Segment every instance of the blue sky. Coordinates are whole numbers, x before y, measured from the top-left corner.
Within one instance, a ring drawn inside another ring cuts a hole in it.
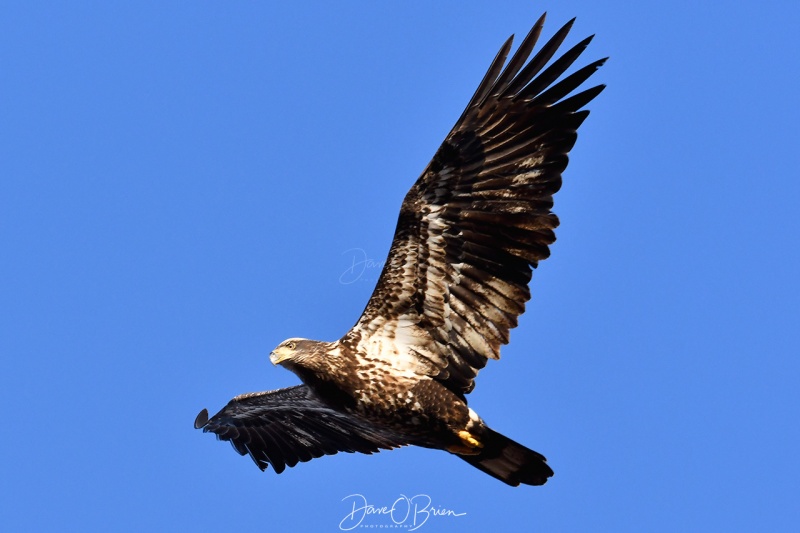
[[[796,35],[800,6],[789,2],[731,2],[723,9],[686,2],[497,2],[309,3],[23,3],[5,6],[0,22],[0,392],[3,409],[0,521],[11,530],[338,530],[353,493],[380,507],[417,494],[465,516],[433,517],[419,531],[599,531],[789,531],[797,528],[800,461],[798,222],[800,148]],[[482,371],[469,402],[494,428],[546,455],[557,474],[545,487],[510,488],[442,452],[411,448],[370,456],[342,454],[313,461],[275,476],[191,426],[200,408],[219,409],[235,394],[297,384],[295,376],[268,363],[268,352],[291,335],[334,341],[354,323],[367,301],[390,242],[400,201],[461,112],[502,41],[512,32],[521,37],[547,9],[546,37],[573,16],[579,17],[567,44],[597,33],[583,61],[612,56],[594,79],[610,86],[591,106],[555,204],[562,222],[552,256],[539,267],[532,282],[533,298],[501,359]],[[354,260],[371,260],[357,276],[347,272]],[[390,524],[380,515],[363,524]]]

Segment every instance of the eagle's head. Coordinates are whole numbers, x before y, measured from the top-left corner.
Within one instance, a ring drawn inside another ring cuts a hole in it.
[[[275,365],[280,365],[295,372],[298,368],[312,370],[319,370],[320,365],[325,361],[325,350],[327,343],[311,340],[299,338],[290,338],[279,344],[270,354],[270,361]]]

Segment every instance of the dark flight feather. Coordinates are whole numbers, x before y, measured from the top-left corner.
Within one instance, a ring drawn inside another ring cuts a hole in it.
[[[325,404],[305,384],[273,391],[241,395],[233,399],[219,412],[210,419],[206,410],[201,411],[195,422],[195,428],[217,434],[218,439],[229,441],[240,455],[249,455],[260,469],[264,470],[271,464],[277,473],[313,458],[343,452],[375,453],[382,449],[392,449],[406,444],[394,436],[378,432],[373,428],[366,426],[357,419]]]

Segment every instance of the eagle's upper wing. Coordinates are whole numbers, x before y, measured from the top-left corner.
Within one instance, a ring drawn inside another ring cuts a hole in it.
[[[359,452],[368,454],[404,445],[396,436],[385,434],[374,428],[367,428],[358,420],[327,406],[305,385],[271,391],[239,395],[232,400],[220,411],[209,420],[207,410],[203,409],[195,419],[195,427],[204,431],[215,433],[220,440],[230,441],[235,450],[242,455],[249,455],[260,469],[264,470],[271,464],[277,474],[283,472],[286,466],[293,467],[299,462],[305,462],[315,458],[340,452]]]
[[[554,84],[592,40],[588,37],[545,68],[573,24],[568,22],[526,63],[543,27],[542,15],[503,70],[512,38],[504,44],[468,105],[430,163],[404,199],[389,256],[373,294],[356,326],[340,341],[370,358],[381,360],[395,368],[435,377],[457,391],[468,394],[474,386],[473,379],[489,358],[496,359],[530,296],[528,285],[537,262],[548,257],[558,219],[551,211],[553,194],[559,190],[569,151],[576,141],[576,130],[589,113],[581,109],[604,89],[602,84],[569,97],[605,60],[595,61]]]

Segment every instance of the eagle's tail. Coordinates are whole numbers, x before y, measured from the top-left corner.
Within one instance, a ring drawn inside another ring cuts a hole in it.
[[[494,477],[512,486],[517,486],[521,484],[532,485],[542,485],[555,473],[547,464],[544,456],[518,443],[499,433],[487,428],[486,433],[482,433],[481,438],[483,447],[478,455],[456,455],[473,466]]]

